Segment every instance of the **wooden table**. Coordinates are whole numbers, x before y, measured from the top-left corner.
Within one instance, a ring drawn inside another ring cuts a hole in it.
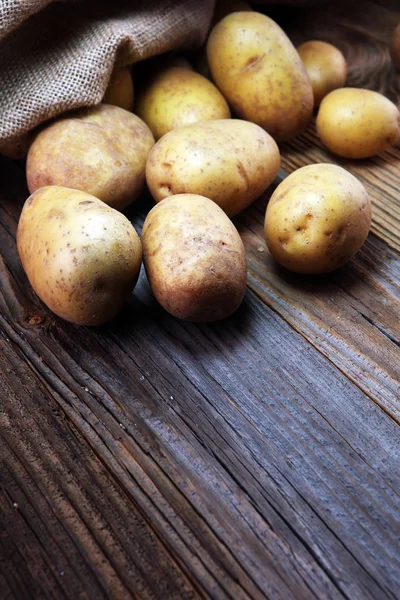
[[[333,275],[300,278],[281,269],[270,259],[263,237],[263,218],[270,191],[236,220],[248,255],[248,290],[241,310],[224,322],[204,326],[178,322],[156,306],[144,277],[118,319],[98,330],[74,326],[55,317],[39,301],[28,284],[16,252],[15,235],[19,212],[28,194],[22,167],[4,159],[0,164],[0,242],[1,246],[0,335],[0,526],[0,599],[56,598],[171,599],[207,598],[260,599],[328,599],[368,600],[400,598],[399,506],[400,458],[399,416],[400,328],[400,146],[368,161],[339,161],[321,148],[313,124],[305,134],[282,147],[283,175],[313,161],[339,162],[366,183],[375,206],[372,233],[354,260]],[[380,90],[395,100],[400,90],[400,76],[391,66],[386,43],[400,13],[371,2],[330,4],[323,10],[285,11],[284,22],[295,43],[315,36],[335,43],[346,53],[350,68],[348,83]],[[151,201],[144,199],[128,213],[139,226]]]

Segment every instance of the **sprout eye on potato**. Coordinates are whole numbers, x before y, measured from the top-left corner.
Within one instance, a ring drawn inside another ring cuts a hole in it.
[[[112,207],[122,211],[139,196],[143,189],[145,180],[145,166],[148,154],[154,143],[154,139],[148,127],[139,117],[118,107],[104,104],[92,108],[79,110],[60,118],[43,129],[35,138],[29,149],[26,170],[28,186],[31,193],[43,186],[56,185],[68,187],[84,191],[93,195]]]
[[[185,67],[170,67],[156,72],[139,90],[137,95],[136,112],[148,126],[157,140],[170,130],[202,121],[230,118],[230,111],[227,102],[216,86],[203,76]]]
[[[257,12],[234,12],[222,19],[211,31],[207,44],[207,52],[208,62],[213,79],[238,117],[258,124],[278,141],[288,140],[303,131],[312,117],[313,107],[313,94],[310,80],[298,53],[281,28],[271,19]]]
[[[55,314],[73,323],[89,325],[99,325],[110,320],[117,314],[136,283],[140,270],[142,253],[140,238],[126,217],[94,197],[84,192],[57,186],[48,186],[38,190],[28,198],[22,211],[17,230],[17,246],[22,265],[33,288],[39,297]]]
[[[265,233],[268,247],[272,255],[281,265],[294,272],[309,274],[327,273],[345,264],[360,248],[367,237],[371,222],[371,204],[365,187],[352,175],[341,167],[331,164],[316,164],[299,169],[290,175],[277,187],[268,204],[265,219]]]
[[[200,322],[209,322],[227,317],[237,309],[243,298],[246,287],[246,263],[243,243],[236,229],[228,217],[214,202],[202,196],[190,194],[180,194],[165,199],[158,204],[148,213],[142,230],[143,259],[150,285],[159,303],[171,314],[181,319]]]
[[[314,98],[314,106],[319,106],[322,100],[327,94],[336,89],[344,86],[347,74],[347,64],[345,58],[338,48],[328,43],[317,40],[313,40],[304,43],[296,48],[306,69],[312,85]]]
[[[158,202],[168,196],[184,193],[203,195],[217,203],[229,216],[234,216],[259,197],[274,180],[280,167],[280,156],[278,148],[273,138],[260,127],[252,123],[239,120],[220,120],[206,122],[170,131],[157,142],[149,155],[146,167],[146,178],[149,189],[154,199]]]
[[[399,136],[399,112],[396,106],[384,96],[372,90],[353,88],[342,88],[332,92],[323,99],[318,112],[316,124],[318,134],[323,144],[332,152],[343,157],[357,159],[367,158],[380,153],[395,144]]]

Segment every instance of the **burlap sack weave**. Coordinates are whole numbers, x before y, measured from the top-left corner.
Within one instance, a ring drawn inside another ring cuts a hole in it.
[[[95,105],[101,101],[114,65],[129,64],[167,51],[192,48],[200,45],[204,40],[210,23],[215,0],[111,0],[107,1],[85,0],[67,0],[63,2],[48,0],[0,0],[0,144],[30,130],[44,121],[68,110],[84,106]]]

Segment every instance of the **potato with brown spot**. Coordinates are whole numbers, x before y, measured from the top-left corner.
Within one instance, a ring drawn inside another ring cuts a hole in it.
[[[132,111],[134,106],[134,87],[130,67],[122,67],[120,68],[115,68],[112,74],[103,98],[103,103],[119,107],[128,111]]]
[[[17,230],[17,243],[20,259],[31,285],[41,300],[57,315],[74,323],[88,325],[99,325],[112,319],[119,311],[136,284],[140,269],[142,255],[140,239],[133,227],[126,217],[94,197],[84,192],[57,186],[48,186],[38,190],[28,198],[22,211]]]
[[[244,246],[236,228],[222,210],[213,202],[205,197],[189,194],[180,194],[163,200],[148,213],[142,230],[143,259],[150,285],[159,303],[171,314],[181,319],[200,322],[209,322],[225,318],[234,312],[242,301],[246,287],[246,266]]]
[[[278,141],[288,140],[303,131],[312,117],[313,105],[312,87],[304,66],[296,50],[280,27],[270,18],[257,12],[233,12],[219,22],[212,30],[207,43],[207,54],[209,67],[214,81],[238,117],[258,124]]]
[[[360,181],[343,168],[332,164],[316,164],[301,168],[291,174],[277,187],[268,204],[265,219],[265,234],[268,247],[272,255],[281,265],[294,272],[309,274],[327,273],[344,265],[360,248],[367,237],[371,223],[371,204],[367,191]]]
[[[26,170],[28,186],[31,193],[43,186],[56,185],[82,190],[95,196],[113,208],[123,210],[139,196],[143,189],[145,180],[145,166],[148,155],[154,143],[154,139],[148,127],[140,118],[118,107],[105,104],[101,104],[92,108],[79,110],[60,118],[43,129],[36,137],[31,146],[28,154]]]
[[[355,159],[367,158],[380,153],[395,144],[399,136],[399,112],[396,106],[388,99],[377,92],[365,89],[353,88],[342,88],[332,92],[323,99],[318,114],[316,123],[318,134],[323,144],[332,152],[340,156]]]
[[[227,102],[214,84],[200,74],[185,67],[169,67],[155,73],[142,87],[138,92],[136,107],[136,112],[150,128],[156,140],[160,138],[170,130],[202,121],[229,118],[230,112]]]
[[[276,143],[271,136],[260,127],[247,121],[227,119],[205,122],[173,130],[161,138],[152,149],[146,165],[146,178],[149,189],[156,202],[175,194],[188,193],[206,196],[215,202],[231,217],[243,210],[262,194],[275,178],[280,168],[280,154]]]
[[[347,64],[343,55],[340,50],[331,44],[317,40],[312,40],[304,43],[296,48],[306,69],[312,85],[314,100],[314,106],[319,106],[322,100],[327,94],[336,89],[344,86],[347,74]]]

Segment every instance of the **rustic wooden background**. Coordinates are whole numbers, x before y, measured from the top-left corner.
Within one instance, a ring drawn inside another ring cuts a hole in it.
[[[248,254],[248,291],[242,307],[233,317],[213,325],[195,325],[176,321],[156,305],[144,277],[122,313],[112,324],[96,329],[77,327],[54,317],[33,294],[22,271],[14,242],[20,208],[28,195],[22,166],[5,159],[0,161],[0,399],[0,600],[40,598],[187,599],[327,599],[370,600],[400,598],[400,471],[399,402],[400,359],[400,147],[365,161],[339,161],[367,185],[374,203],[373,232],[355,260],[332,275],[302,278],[282,270],[270,259],[263,237],[263,218],[270,191],[236,220]],[[400,11],[371,1],[328,4],[323,8],[271,10],[296,43],[315,37],[336,43],[349,59],[349,84],[379,90],[397,102],[400,89],[400,75],[391,66],[387,46],[389,34],[400,19]],[[283,176],[303,164],[338,160],[322,149],[312,124],[305,134],[282,147]],[[139,227],[151,203],[146,197],[128,213]]]

